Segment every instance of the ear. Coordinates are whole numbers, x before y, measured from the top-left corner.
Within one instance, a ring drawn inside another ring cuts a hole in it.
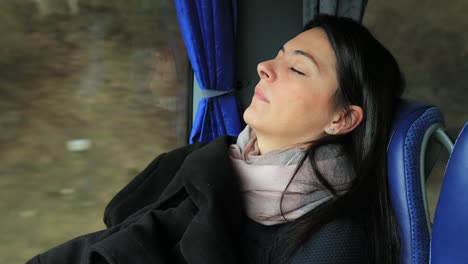
[[[336,113],[331,124],[326,128],[333,128],[333,134],[337,135],[342,134],[346,134],[350,132],[356,128],[362,121],[364,117],[363,109],[359,106],[351,105],[347,111],[340,111]]]

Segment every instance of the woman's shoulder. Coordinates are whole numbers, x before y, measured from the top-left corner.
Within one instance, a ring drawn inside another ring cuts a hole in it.
[[[367,263],[368,257],[367,247],[368,248],[366,235],[363,227],[361,223],[353,219],[347,217],[335,219],[322,227],[308,239],[306,241],[303,245],[294,255],[290,264],[315,263],[341,263],[345,264],[356,263]]]

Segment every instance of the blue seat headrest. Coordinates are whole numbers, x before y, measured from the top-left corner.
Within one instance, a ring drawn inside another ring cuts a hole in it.
[[[466,122],[455,143],[453,151],[448,161],[438,203],[436,209],[434,220],[431,247],[431,263],[468,263],[468,250],[467,246],[468,238],[468,122]]]
[[[436,107],[417,102],[402,100],[398,108],[393,124],[387,149],[388,172],[390,193],[392,202],[400,228],[401,252],[401,263],[405,264],[410,263],[428,263],[429,259],[430,243],[430,227],[426,202],[424,181],[425,177],[421,175],[421,153],[423,150],[423,142],[427,136],[428,131],[434,126],[443,127],[444,121],[441,111]]]

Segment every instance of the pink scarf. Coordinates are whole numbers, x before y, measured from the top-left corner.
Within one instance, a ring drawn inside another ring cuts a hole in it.
[[[286,150],[274,151],[259,155],[255,133],[247,126],[238,137],[237,143],[230,146],[230,157],[235,170],[240,179],[242,194],[244,198],[246,213],[249,218],[263,225],[275,225],[296,219],[315,208],[319,205],[333,198],[332,194],[319,184],[314,172],[310,163],[306,160],[285,192],[282,204],[283,217],[280,210],[280,199],[300,160],[305,154],[305,148],[294,148]],[[316,154],[317,167],[322,174],[336,190],[338,194],[343,194],[354,178],[354,174],[350,162],[342,153],[340,145],[330,145],[318,148]]]

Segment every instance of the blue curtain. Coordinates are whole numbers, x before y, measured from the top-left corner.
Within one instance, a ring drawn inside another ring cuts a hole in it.
[[[208,142],[221,135],[228,135],[237,136],[241,128],[237,98],[228,92],[233,91],[235,80],[235,54],[236,0],[174,0],[181,31],[195,76],[202,90],[215,91],[216,96],[206,96],[200,100],[190,137],[190,143],[197,142]]]

